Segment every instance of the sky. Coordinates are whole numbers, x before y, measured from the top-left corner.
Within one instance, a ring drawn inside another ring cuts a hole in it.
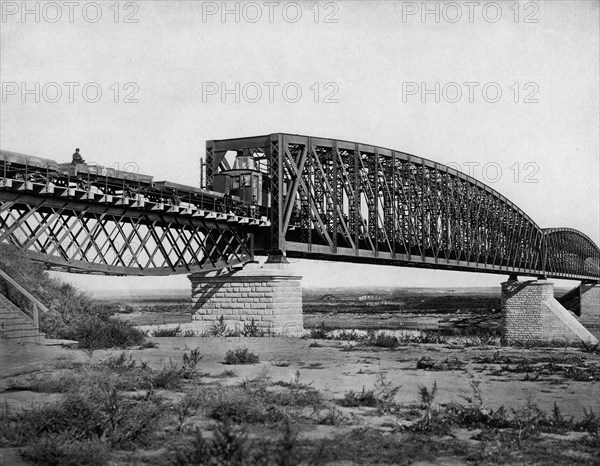
[[[600,244],[599,4],[595,1],[479,2],[367,2],[353,0],[329,2],[202,2],[198,1],[70,2],[1,1],[0,40],[0,79],[2,83],[0,148],[67,162],[76,146],[88,162],[130,170],[198,187],[200,158],[204,156],[206,140],[285,132],[349,140],[401,150],[457,168],[486,183],[518,205],[542,227],[575,227]],[[290,267],[304,275],[304,286],[494,286],[505,280],[503,276],[296,260]],[[190,286],[185,276],[159,278],[108,278],[59,274],[63,278],[91,291],[110,287],[124,289]]]

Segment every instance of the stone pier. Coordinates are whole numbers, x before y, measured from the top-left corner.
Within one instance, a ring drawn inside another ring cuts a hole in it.
[[[303,336],[303,326],[301,282],[302,277],[289,271],[283,265],[270,268],[268,263],[263,268],[254,263],[249,263],[244,268],[231,271],[225,271],[201,273],[195,273],[188,276],[192,285],[192,306],[195,311],[193,317],[195,323],[199,323],[204,333],[209,333],[211,329],[222,316],[229,331],[243,332],[253,322],[264,335]]]
[[[579,288],[580,292],[580,320],[583,325],[590,327],[600,327],[600,283],[588,283],[582,282]]]
[[[580,343],[584,342],[592,344],[598,343],[597,339],[583,326],[573,314],[562,306],[554,297],[554,284],[545,280],[536,280],[521,282],[514,280],[510,280],[502,284],[503,337],[507,343],[549,343],[553,342]]]

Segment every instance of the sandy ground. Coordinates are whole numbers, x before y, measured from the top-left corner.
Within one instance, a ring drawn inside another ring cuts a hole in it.
[[[310,384],[328,399],[340,398],[350,390],[372,389],[382,376],[394,386],[400,386],[395,398],[396,403],[417,404],[419,384],[430,387],[436,381],[438,389],[436,403],[465,402],[463,396],[473,396],[471,382],[477,381],[485,408],[519,408],[531,400],[548,413],[556,401],[564,415],[582,419],[585,409],[600,413],[600,381],[569,381],[559,376],[550,376],[540,381],[525,381],[523,373],[490,374],[495,365],[475,363],[474,358],[495,355],[535,359],[577,355],[585,358],[585,363],[600,364],[600,356],[571,348],[523,349],[487,346],[466,348],[452,347],[446,344],[410,344],[393,350],[355,346],[354,342],[289,338],[199,337],[149,338],[157,344],[158,348],[125,350],[126,354],[157,369],[170,363],[181,364],[183,352],[198,348],[202,357],[196,371],[203,374],[199,383],[216,383],[214,377],[226,370],[234,370],[236,376],[219,380],[220,385],[237,384],[267,372],[273,384],[278,381],[290,382],[299,370],[302,383]],[[121,354],[122,350],[100,350],[90,353],[50,341],[51,345],[29,344],[22,345],[0,340],[0,406],[3,411],[34,407],[60,399],[61,394],[46,394],[10,388],[14,381],[32,374],[57,371],[73,362],[96,364]],[[314,425],[299,434],[306,440],[328,439],[357,425],[390,432],[397,421],[393,416],[377,414],[370,408],[341,408],[342,413],[353,419],[352,425]],[[247,348],[260,356],[260,364],[228,366],[223,363],[226,351],[238,348]],[[430,371],[416,368],[417,363],[424,355],[438,362],[454,357],[465,365],[459,370]],[[0,466],[19,466],[28,464],[21,459],[16,448],[0,448]],[[465,464],[450,458],[437,458],[436,462],[419,464]],[[184,394],[167,392],[161,396],[178,401]],[[464,430],[465,440],[474,434]],[[458,430],[453,436],[458,439],[462,434]],[[127,461],[118,464],[134,464]]]
[[[357,347],[347,351],[352,344],[340,341],[318,340],[319,347],[311,347],[315,340],[286,338],[201,337],[150,338],[160,346],[153,349],[125,350],[136,359],[148,363],[153,367],[159,367],[172,361],[179,364],[184,351],[199,348],[203,357],[198,367],[198,371],[215,375],[226,369],[234,369],[237,375],[229,379],[227,383],[238,383],[267,369],[273,382],[290,381],[299,369],[302,380],[332,398],[341,397],[347,391],[373,387],[381,373],[394,385],[401,386],[395,400],[400,403],[418,402],[418,385],[431,385],[435,381],[438,387],[437,403],[463,401],[462,396],[472,396],[471,380],[479,381],[481,394],[485,407],[495,408],[503,405],[508,408],[522,406],[530,399],[548,412],[556,401],[565,415],[582,418],[584,408],[600,412],[600,383],[568,380],[549,377],[539,381],[525,381],[522,373],[505,373],[499,376],[490,374],[491,365],[483,366],[472,361],[477,356],[492,356],[497,352],[502,356],[526,357],[534,359],[554,355],[576,354],[585,357],[588,362],[600,364],[600,356],[582,352],[576,349],[552,348],[532,349],[484,347],[454,348],[444,344],[417,344],[400,347],[394,350]],[[48,346],[33,344],[21,345],[0,342],[0,366],[2,370],[0,381],[0,405],[20,406],[52,400],[56,395],[10,390],[10,379],[23,374],[55,370],[70,361],[98,363],[112,356],[120,354],[123,350],[110,350],[94,351],[92,355],[83,351],[62,346]],[[260,356],[261,364],[233,367],[222,364],[227,350],[246,347]],[[453,357],[466,364],[460,370],[430,371],[415,368],[417,361],[425,355],[438,362]],[[290,364],[280,368],[281,363]]]

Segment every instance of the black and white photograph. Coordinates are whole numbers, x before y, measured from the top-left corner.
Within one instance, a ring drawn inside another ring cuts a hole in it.
[[[600,3],[596,0],[399,1],[393,0],[204,1],[200,0],[0,0],[0,466],[101,466],[600,465]]]

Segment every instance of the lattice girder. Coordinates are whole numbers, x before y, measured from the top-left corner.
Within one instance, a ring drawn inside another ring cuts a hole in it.
[[[33,258],[54,267],[79,272],[125,275],[165,275],[218,269],[246,262],[252,259],[252,232],[237,228],[232,228],[228,223],[161,212],[154,212],[109,205],[103,206],[70,199],[58,199],[30,194],[11,193],[4,191],[0,195],[5,200],[0,205],[0,242],[11,244],[26,252]]]

